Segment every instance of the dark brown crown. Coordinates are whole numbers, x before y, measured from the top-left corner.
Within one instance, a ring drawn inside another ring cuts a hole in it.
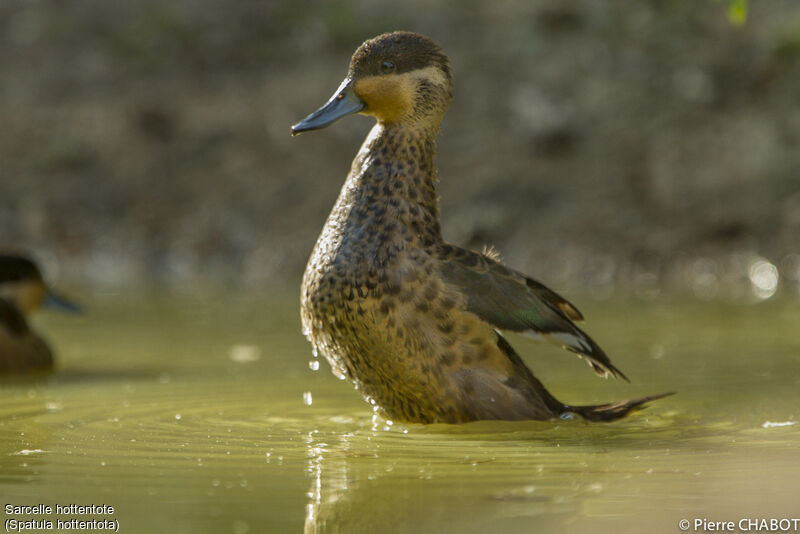
[[[435,66],[442,70],[449,80],[451,77],[448,58],[437,44],[427,37],[413,32],[398,31],[380,35],[364,42],[356,51],[352,57],[350,65],[350,74],[355,77],[362,77],[372,75],[378,75],[383,73],[382,66],[387,60],[395,65],[397,74],[431,66]]]
[[[25,280],[34,280],[41,281],[42,277],[41,273],[36,265],[30,259],[18,255],[0,254],[0,283],[7,282],[13,282]]]

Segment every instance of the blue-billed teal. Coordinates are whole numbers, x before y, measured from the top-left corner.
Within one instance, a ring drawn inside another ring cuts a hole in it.
[[[26,319],[28,315],[43,305],[53,306],[68,311],[79,311],[78,307],[52,291],[45,283],[41,273],[35,263],[25,257],[17,255],[0,254],[0,373],[18,373],[32,371],[45,371],[53,367],[53,354],[47,344],[29,325]]]
[[[451,100],[452,79],[447,56],[430,38],[412,32],[393,32],[365,41],[353,55],[344,81],[325,105],[292,127],[293,134],[321,128],[353,112],[377,119],[352,164],[351,170],[308,261],[301,288],[303,330],[317,352],[325,356],[337,377],[349,379],[375,409],[392,420],[421,423],[458,423],[479,420],[546,420],[576,413],[589,420],[606,421],[619,418],[659,395],[595,406],[570,406],[557,400],[530,371],[499,330],[527,333],[550,341],[582,357],[599,375],[626,378],[592,339],[574,323],[584,318],[574,305],[540,283],[503,265],[493,253],[480,253],[449,244],[441,236],[434,156],[440,124]]]

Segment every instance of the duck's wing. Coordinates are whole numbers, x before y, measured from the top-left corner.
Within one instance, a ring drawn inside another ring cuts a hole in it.
[[[466,309],[499,329],[508,330],[539,338],[543,338],[572,352],[585,359],[598,375],[605,376],[612,375],[628,381],[627,377],[613,365],[607,355],[588,335],[573,323],[584,318],[576,307],[559,295],[538,282],[504,266],[496,260],[479,253],[445,243],[437,251],[442,278],[466,296]]]

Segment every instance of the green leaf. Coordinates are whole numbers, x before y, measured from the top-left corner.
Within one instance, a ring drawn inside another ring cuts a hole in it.
[[[746,22],[748,11],[748,0],[728,0],[728,17],[731,23],[737,26],[743,26]]]

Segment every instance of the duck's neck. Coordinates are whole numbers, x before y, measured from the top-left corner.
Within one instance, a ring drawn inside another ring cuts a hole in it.
[[[386,214],[386,218],[394,218],[424,240],[440,239],[439,204],[436,186],[438,179],[435,167],[436,139],[439,129],[438,124],[429,126],[401,124],[386,125],[378,123],[371,130],[354,161],[348,181],[353,191],[358,191],[359,203],[371,210]]]

